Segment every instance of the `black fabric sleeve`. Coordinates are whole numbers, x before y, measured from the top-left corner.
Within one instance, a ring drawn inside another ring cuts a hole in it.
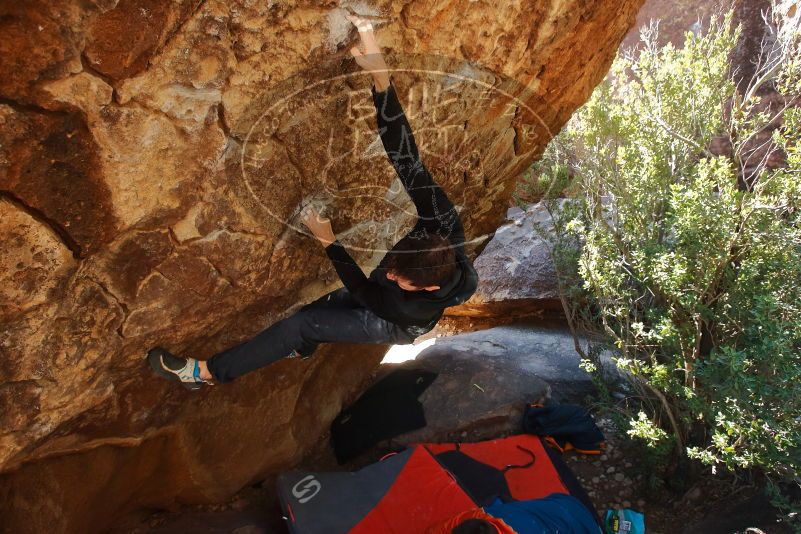
[[[392,81],[386,90],[378,92],[373,85],[372,93],[377,115],[379,133],[386,152],[398,176],[417,209],[419,218],[415,231],[435,232],[445,237],[455,246],[462,248],[465,239],[463,228],[456,209],[441,187],[437,184],[421,160],[411,128],[398,99],[394,85]]]
[[[379,284],[367,278],[362,270],[339,241],[335,241],[325,248],[326,253],[331,261],[340,279],[351,294],[363,305],[375,311],[383,310],[383,291]]]

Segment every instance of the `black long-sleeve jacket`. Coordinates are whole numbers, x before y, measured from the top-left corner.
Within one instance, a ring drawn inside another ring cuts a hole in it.
[[[457,267],[451,280],[434,291],[405,291],[394,282],[386,278],[386,255],[368,279],[338,240],[328,246],[326,251],[344,285],[359,302],[385,320],[406,327],[432,328],[442,315],[445,308],[463,303],[475,292],[479,280],[472,263],[466,256],[464,250],[465,234],[456,208],[422,163],[410,126],[397,96],[394,86],[391,82],[387,89],[379,92],[373,86],[372,94],[377,114],[379,133],[386,152],[407,192],[410,196],[418,212],[418,221],[409,234],[437,233],[447,238],[455,250]]]

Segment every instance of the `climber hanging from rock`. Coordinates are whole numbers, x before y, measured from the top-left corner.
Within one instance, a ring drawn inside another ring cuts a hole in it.
[[[323,218],[310,206],[302,209],[301,220],[324,248],[344,286],[326,295],[289,317],[274,324],[250,340],[216,355],[205,361],[174,355],[161,347],[148,351],[147,359],[155,372],[190,389],[197,389],[208,383],[224,383],[286,357],[310,357],[319,343],[337,342],[387,344],[408,344],[435,327],[445,308],[463,303],[474,293],[478,282],[476,272],[464,251],[464,231],[456,209],[421,161],[411,128],[400,104],[385,61],[368,20],[352,15],[348,19],[357,27],[361,43],[350,50],[359,66],[373,77],[374,84],[371,90],[381,139],[386,152],[418,212],[418,220],[414,228],[388,252],[368,278],[336,238],[329,220]]]

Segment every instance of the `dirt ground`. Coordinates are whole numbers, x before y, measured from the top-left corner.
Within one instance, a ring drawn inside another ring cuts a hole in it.
[[[736,480],[729,475],[713,475],[708,468],[691,486],[676,491],[663,484],[659,487],[650,487],[648,470],[638,459],[638,454],[629,441],[618,436],[610,421],[599,418],[597,422],[607,438],[607,446],[604,455],[590,456],[569,452],[564,455],[565,460],[587,491],[601,517],[607,509],[630,508],[644,514],[646,519],[646,531],[650,534],[728,534],[748,532],[752,534],[789,534],[794,531],[785,524],[777,521],[777,512],[773,509],[759,487]]]

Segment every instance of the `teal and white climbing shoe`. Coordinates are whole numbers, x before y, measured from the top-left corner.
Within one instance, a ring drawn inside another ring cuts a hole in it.
[[[176,356],[161,347],[157,347],[150,350],[147,355],[147,359],[151,368],[159,375],[169,380],[181,382],[184,387],[191,390],[195,390],[199,389],[208,382],[200,378],[200,368],[196,359]]]

